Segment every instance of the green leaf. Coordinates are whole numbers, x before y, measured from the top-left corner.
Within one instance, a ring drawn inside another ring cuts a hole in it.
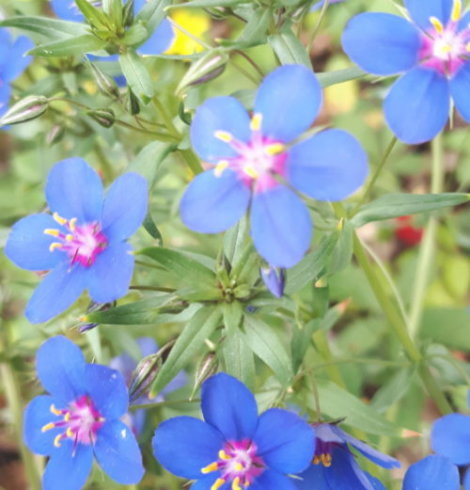
[[[267,366],[269,366],[281,384],[285,386],[289,385],[292,380],[293,374],[292,365],[287,351],[283,343],[272,328],[261,320],[253,316],[245,316],[245,327],[243,331],[243,336],[247,348],[251,349]]]
[[[243,382],[249,387],[253,387],[255,375],[255,362],[253,352],[250,348],[247,347],[243,334],[240,330],[236,330],[225,337],[221,347],[221,351],[220,353],[223,360],[224,368],[225,372],[235,377]]]
[[[202,351],[206,341],[212,334],[219,325],[222,317],[221,311],[215,307],[203,307],[198,310],[186,325],[176,341],[155,380],[151,388],[150,398],[156,396],[181,370],[187,366],[194,356]]]
[[[346,418],[344,422],[348,426],[356,428],[370,434],[398,437],[401,435],[401,428],[395,424],[387,420],[380,414],[370,406],[361,401],[357,397],[343,389],[331,381],[324,380],[317,383],[318,396],[320,400],[322,413],[333,419]]]
[[[327,260],[333,250],[338,237],[337,233],[333,233],[327,237],[324,237],[314,252],[309,254],[295,266],[287,271],[285,294],[291,294],[297,291],[318,277],[318,276],[326,266]]]
[[[340,271],[349,265],[351,261],[353,252],[353,238],[354,228],[350,222],[347,221],[343,223],[343,227],[339,232],[339,237],[332,254],[328,272],[330,275]]]
[[[142,22],[147,28],[148,32],[154,32],[157,27],[161,22],[166,15],[166,7],[168,7],[172,0],[151,0],[146,2],[135,18],[135,22]]]
[[[377,199],[363,206],[351,220],[354,227],[359,227],[370,222],[388,219],[407,215],[434,211],[443,208],[458,205],[470,201],[470,195],[463,193],[443,193],[441,194],[388,194]]]
[[[91,25],[99,29],[103,29],[108,30],[110,26],[110,20],[106,14],[92,5],[88,0],[75,0],[75,5],[79,8]]]
[[[357,67],[353,67],[329,72],[321,73],[316,74],[319,80],[320,84],[323,88],[333,85],[343,83],[352,80],[358,79],[363,77],[368,74]]]
[[[7,19],[0,22],[0,26],[5,27],[14,27],[26,31],[38,34],[48,40],[61,40],[73,37],[81,36],[89,33],[88,27],[81,23],[66,21],[44,17],[26,16],[19,16]]]
[[[153,82],[143,60],[139,55],[132,51],[129,51],[119,57],[120,66],[127,81],[134,94],[141,99],[150,98],[154,95],[155,91]]]
[[[383,384],[374,396],[370,406],[379,412],[384,412],[397,402],[400,401],[407,392],[411,385],[415,380],[416,368],[412,367],[407,367],[397,371],[394,375]]]
[[[87,34],[79,36],[73,38],[60,40],[40,45],[30,51],[30,54],[39,56],[50,57],[75,56],[97,51],[105,47],[107,43],[91,34]]]
[[[290,28],[283,32],[272,35],[268,37],[268,41],[277,56],[282,64],[302,64],[312,69],[311,61],[306,49]]]
[[[272,13],[270,9],[264,8],[259,8],[254,10],[253,14],[249,19],[245,27],[240,35],[233,44],[243,44],[243,46],[250,46],[258,44],[265,43],[267,32],[272,19]]]
[[[159,230],[154,221],[150,212],[148,212],[144,220],[143,225],[145,229],[150,235],[150,236],[159,241],[161,245],[163,241],[162,236]]]
[[[248,3],[248,0],[244,2],[243,0],[193,0],[188,2],[172,6],[171,8],[197,8],[220,7],[225,7],[236,6],[242,3]]]
[[[450,348],[468,350],[470,350],[470,317],[467,308],[430,308],[425,310],[423,314],[422,325],[420,332],[420,336],[425,339],[429,339],[430,341],[440,343]]]

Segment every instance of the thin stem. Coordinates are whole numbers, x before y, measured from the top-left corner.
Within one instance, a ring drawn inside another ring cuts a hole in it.
[[[342,388],[346,388],[341,372],[336,364],[332,355],[325,332],[319,331],[313,334],[313,339],[316,347],[318,351],[326,363],[323,364],[329,378]]]
[[[264,73],[256,62],[248,55],[241,50],[234,50],[233,52],[241,56],[253,67],[260,77],[262,79],[263,79],[265,75]]]
[[[325,1],[320,12],[320,15],[316,25],[313,30],[308,43],[307,48],[307,53],[310,54],[314,42],[324,19],[325,14],[329,4],[329,0],[325,0]]]

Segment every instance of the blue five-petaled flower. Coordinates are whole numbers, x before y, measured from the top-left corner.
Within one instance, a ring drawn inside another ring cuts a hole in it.
[[[70,158],[57,163],[49,173],[45,190],[47,202],[52,215],[44,213],[35,214],[22,219],[13,226],[5,247],[6,256],[20,267],[34,271],[50,271],[34,292],[26,308],[26,316],[33,323],[47,321],[65,310],[87,289],[94,302],[103,303],[113,301],[126,294],[134,268],[134,260],[130,246],[126,241],[140,226],[145,216],[147,207],[147,184],[144,178],[134,173],[123,174],[111,186],[104,196],[100,176],[81,158]]]
[[[63,336],[57,336],[46,341],[37,352],[37,373],[42,384],[49,394],[36,397],[30,402],[25,411],[24,426],[24,436],[27,446],[34,452],[50,458],[43,476],[43,490],[78,490],[83,487],[91,469],[94,455],[102,469],[113,479],[122,484],[134,484],[139,482],[144,473],[141,454],[132,431],[119,419],[126,413],[128,406],[128,393],[122,376],[116,371],[105,366],[93,364],[87,364],[79,348]]]
[[[443,129],[449,117],[451,98],[464,119],[470,123],[470,12],[464,13],[461,0],[404,0],[412,21],[387,13],[363,13],[353,18],[343,33],[343,48],[353,61],[366,71],[378,75],[390,75],[406,72],[392,87],[384,103],[384,112],[388,125],[398,138],[409,144],[416,144],[431,140]]]
[[[400,463],[395,459],[376,450],[345,432],[336,425],[323,423],[315,425],[315,429],[317,441],[315,455],[311,467],[300,476],[302,480],[297,480],[296,487],[300,490],[386,490],[381,482],[362,470],[351,451],[350,446],[377,465],[389,469],[399,467]]]
[[[275,70],[264,79],[257,93],[252,120],[240,102],[231,96],[216,97],[209,99],[198,108],[192,123],[190,136],[193,147],[199,157],[214,167],[197,176],[191,183],[182,198],[180,209],[182,220],[190,228],[201,233],[218,233],[234,225],[250,206],[252,239],[259,253],[270,265],[278,267],[291,267],[300,260],[309,247],[312,234],[312,224],[307,207],[290,186],[312,198],[328,201],[341,200],[359,188],[367,176],[367,157],[357,140],[344,131],[333,129],[325,130],[300,142],[295,141],[313,122],[319,111],[322,97],[319,83],[312,71],[301,65],[286,65]]]
[[[11,91],[10,87],[10,83],[17,78],[30,63],[32,60],[32,56],[25,56],[26,52],[33,48],[34,44],[29,38],[22,36],[13,41],[9,32],[5,28],[0,28],[0,115],[6,112]]]
[[[258,416],[255,398],[240,381],[224,373],[219,373],[205,381],[202,388],[202,410],[205,421],[185,416],[172,418],[160,424],[156,431],[153,441],[154,452],[157,459],[167,470],[181,477],[196,480],[190,489],[203,490],[295,490],[295,483],[286,475],[300,473],[311,463],[315,447],[314,430],[300,417],[286,410],[274,408],[266,411]]]

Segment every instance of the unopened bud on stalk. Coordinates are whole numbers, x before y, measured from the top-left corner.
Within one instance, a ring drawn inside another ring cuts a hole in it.
[[[211,351],[204,356],[197,367],[195,377],[193,389],[191,394],[190,399],[192,399],[194,395],[198,390],[204,381],[217,372],[219,363],[215,352]]]
[[[285,279],[285,269],[270,266],[269,267],[260,269],[260,275],[265,285],[270,292],[276,297],[280,298],[284,295]]]
[[[96,82],[100,91],[105,95],[107,95],[115,99],[119,97],[119,88],[113,78],[106,74],[98,68],[93,64],[91,64],[92,71]]]
[[[39,117],[48,109],[49,101],[45,96],[36,96],[29,96],[21,100],[12,106],[0,119],[0,126],[3,126],[13,124],[17,124],[29,121]]]
[[[115,120],[115,115],[112,109],[97,109],[93,110],[87,112],[87,116],[88,115],[102,126],[106,128],[110,128],[114,124]]]

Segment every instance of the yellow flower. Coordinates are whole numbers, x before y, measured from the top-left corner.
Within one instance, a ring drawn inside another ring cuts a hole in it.
[[[172,11],[171,16],[170,16],[174,23],[180,26],[186,31],[192,34],[194,37],[199,38],[209,29],[210,25],[209,17],[205,14],[193,11],[192,9],[179,9]],[[203,51],[204,47],[174,26],[175,36],[173,43],[165,54],[188,55]]]

